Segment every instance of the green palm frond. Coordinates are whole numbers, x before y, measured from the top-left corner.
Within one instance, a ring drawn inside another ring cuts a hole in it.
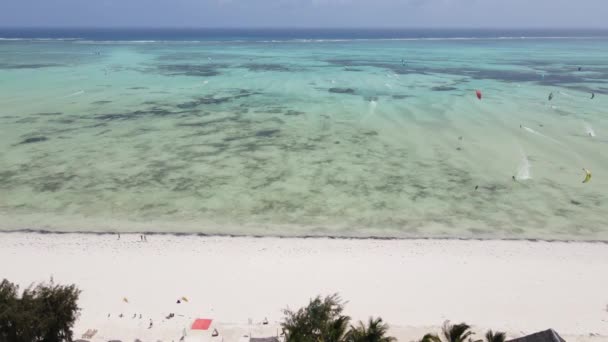
[[[485,336],[487,342],[505,342],[506,338],[506,334],[503,332],[493,332],[492,330],[488,330]]]
[[[442,332],[447,342],[466,342],[470,337],[474,333],[470,330],[470,326],[465,323],[456,324],[452,325],[448,320],[443,324]]]
[[[438,335],[429,333],[425,335],[424,335],[422,339],[418,342],[442,342]]]

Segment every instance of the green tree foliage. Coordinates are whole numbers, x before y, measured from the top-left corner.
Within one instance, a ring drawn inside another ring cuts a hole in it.
[[[350,330],[346,335],[345,342],[392,342],[397,340],[394,337],[386,336],[389,328],[388,324],[384,323],[381,317],[375,318],[370,317],[367,326],[362,322],[360,321],[357,326],[351,326]]]
[[[449,321],[446,321],[442,328],[442,333],[444,337],[446,342],[463,342],[472,341],[471,337],[473,333],[470,329],[471,327],[465,323],[456,324],[452,325]]]
[[[301,308],[295,312],[288,309],[284,310],[285,318],[281,325],[285,331],[287,342],[342,342],[347,331],[350,317],[342,315],[344,304],[340,297],[336,294],[322,298],[319,296],[309,302],[308,306]]]
[[[429,333],[424,336],[419,342],[483,342],[480,340],[473,340],[472,338],[473,332],[469,329],[471,328],[468,324],[464,323],[456,324],[452,325],[449,321],[445,321],[442,330],[442,335],[444,339],[443,341],[438,335]]]
[[[39,284],[35,287],[31,286],[25,290],[19,298],[18,286],[5,279],[0,284],[0,342],[55,342],[72,341],[72,333],[71,329],[78,316],[80,310],[77,305],[80,292],[75,285],[63,286],[52,283],[46,284]]]
[[[485,336],[486,338],[486,342],[505,342],[506,338],[506,334],[503,332],[493,332],[492,330],[488,330]]]
[[[430,333],[429,333],[425,335],[424,335],[422,339],[418,342],[442,342],[438,335]]]

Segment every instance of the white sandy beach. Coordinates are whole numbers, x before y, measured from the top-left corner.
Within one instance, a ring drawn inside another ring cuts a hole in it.
[[[75,327],[75,337],[79,337],[88,329],[99,330],[92,341],[106,341],[111,339],[153,341],[177,341],[194,318],[212,318],[221,336],[211,340],[238,341],[244,335],[276,335],[283,308],[303,306],[313,295],[339,292],[348,303],[345,311],[356,320],[379,315],[392,326],[390,333],[403,341],[410,341],[438,328],[445,319],[473,324],[479,334],[490,328],[507,331],[510,338],[553,327],[569,341],[608,340],[608,243],[434,240],[383,240],[246,238],[150,235],[147,243],[139,241],[139,235],[122,235],[119,241],[116,235],[68,234],[3,233],[0,237],[0,278],[6,278],[23,286],[53,278],[58,284],[76,283],[82,291],[80,302],[82,313]],[[182,295],[188,298],[188,303],[175,304]],[[177,317],[167,321],[162,318],[173,312]],[[188,336],[196,341],[202,340],[203,334]],[[271,324],[261,326],[265,316]],[[147,329],[151,318],[154,322],[153,329]]]

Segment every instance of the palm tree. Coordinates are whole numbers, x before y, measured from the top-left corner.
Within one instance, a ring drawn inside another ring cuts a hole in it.
[[[447,320],[442,327],[442,334],[444,338],[445,342],[479,342],[481,341],[474,340],[470,337],[474,334],[470,329],[471,327],[465,323],[462,323],[453,325]],[[438,335],[429,333],[425,335],[419,342],[442,342],[441,338]]]
[[[425,335],[424,335],[422,339],[418,342],[442,342],[438,335],[429,333]]]
[[[350,331],[346,334],[345,342],[392,342],[397,340],[394,337],[386,336],[389,328],[388,324],[382,322],[384,321],[379,317],[375,319],[370,317],[366,328],[365,324],[359,320],[358,326],[351,326]]]
[[[296,311],[292,311],[288,309],[284,310],[285,317],[282,326],[285,331],[287,342],[342,342],[347,331],[348,325],[350,321],[350,317],[342,314],[344,304],[339,295],[335,294],[322,299],[319,295],[309,302],[308,306],[301,308]]]
[[[493,332],[492,330],[488,330],[485,336],[487,342],[505,342],[506,338],[506,334],[503,332]]]
[[[473,341],[471,337],[474,333],[470,329],[471,327],[465,323],[463,323],[452,325],[448,320],[443,324],[442,333],[446,341],[447,342],[469,342]]]

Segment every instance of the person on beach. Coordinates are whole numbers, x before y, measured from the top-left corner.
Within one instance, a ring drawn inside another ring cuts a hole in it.
[[[117,233],[118,236],[118,240],[120,240],[120,233]]]
[[[153,326],[153,322],[151,318],[150,320],[148,329],[151,329]]]

